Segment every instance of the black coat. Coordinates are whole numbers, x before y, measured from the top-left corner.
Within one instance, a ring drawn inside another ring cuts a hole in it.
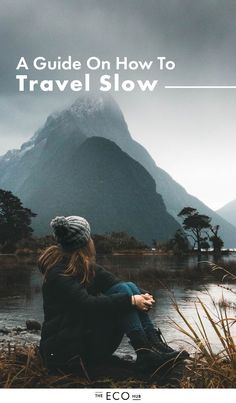
[[[66,265],[62,263],[49,270],[43,285],[44,321],[42,328],[40,347],[40,351],[46,366],[51,367],[61,367],[65,366],[77,358],[83,357],[85,350],[85,340],[89,322],[92,322],[95,318],[107,316],[111,321],[118,316],[132,309],[131,297],[127,294],[119,293],[108,296],[101,294],[119,281],[114,275],[96,264],[94,267],[95,275],[88,288],[80,283],[77,277],[73,276],[63,275]]]

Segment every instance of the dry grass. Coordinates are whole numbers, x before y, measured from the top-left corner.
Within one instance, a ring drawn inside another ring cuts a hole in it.
[[[223,299],[220,304],[211,299],[211,307],[206,306],[199,298],[195,304],[197,319],[194,324],[187,320],[181,311],[175,299],[171,297],[175,308],[178,313],[181,320],[182,324],[175,322],[174,324],[180,332],[187,336],[191,345],[195,347],[195,352],[187,364],[187,368],[178,385],[182,388],[236,388],[236,347],[235,332],[236,318],[229,306],[228,302]],[[126,375],[124,371],[121,376],[112,376],[109,370],[104,374],[99,374],[92,379],[87,377],[85,373],[81,374],[67,374],[60,371],[56,373],[50,373],[43,365],[36,346],[27,347],[17,346],[12,347],[9,345],[7,350],[0,351],[0,387],[5,388],[151,388],[155,388],[159,385],[152,379],[135,379]],[[206,329],[206,321],[210,324],[211,328],[215,334],[220,348],[215,352],[212,341],[208,335]],[[228,279],[231,275],[232,282],[236,281],[236,276],[229,271],[225,271],[224,277]],[[213,270],[223,270],[214,265]],[[164,387],[172,387],[167,385]]]
[[[218,301],[218,305],[222,308],[228,308],[233,309],[233,308],[235,309],[236,308],[236,304],[232,301],[230,301],[226,299],[223,297]]]
[[[9,346],[7,351],[3,349],[0,353],[0,387],[3,388],[99,388],[117,387],[124,388],[138,388],[147,387],[147,383],[145,380],[137,379],[128,379],[123,377],[115,379],[102,374],[94,379],[89,379],[87,374],[83,373],[65,373],[61,371],[51,372],[44,367],[39,354],[37,346],[24,347],[22,346]]]
[[[0,386],[3,388],[30,388],[35,387],[39,388],[44,387],[60,387],[64,384],[69,387],[73,385],[73,380],[61,374],[52,375],[48,376],[48,371],[44,368],[37,350],[37,347],[33,346],[29,347],[15,346],[9,346],[7,351],[1,351],[0,356]]]
[[[235,339],[233,335],[233,328],[236,323],[236,318],[229,314],[226,304],[220,306],[212,300],[214,311],[206,306],[199,298],[195,306],[197,317],[197,321],[193,324],[188,321],[180,310],[178,304],[173,300],[174,306],[182,320],[182,324],[174,323],[180,332],[188,336],[190,344],[195,347],[195,352],[187,363],[186,369],[182,373],[178,387],[185,388],[236,388],[236,348]],[[150,379],[135,379],[122,372],[122,377],[120,371],[112,376],[112,372],[109,369],[102,373],[98,373],[91,380],[85,373],[71,374],[67,374],[60,371],[56,373],[50,373],[43,365],[37,347],[33,346],[29,347],[9,347],[8,350],[0,352],[0,387],[7,388],[105,388],[155,388],[161,386],[151,376]],[[213,345],[206,331],[206,320],[209,322],[217,337],[220,347],[217,352],[213,350]],[[174,387],[170,384],[164,382],[162,387]]]
[[[62,371],[57,371],[51,372],[43,366],[38,350],[37,346],[26,347],[18,346],[9,346],[8,351],[0,351],[0,388],[127,388],[175,388],[180,386],[180,382],[186,365],[182,362],[173,362],[166,367],[162,366],[153,373],[137,373],[133,362],[126,361],[126,365],[122,360],[122,366],[116,361],[105,366],[98,366],[84,370],[77,371],[73,373],[66,373]]]
[[[173,323],[181,333],[188,337],[190,343],[195,349],[195,353],[189,362],[188,367],[188,374],[181,380],[181,388],[236,388],[236,331],[235,333],[236,318],[234,312],[228,302],[222,297],[221,303],[217,303],[211,297],[211,307],[206,306],[199,298],[195,304],[197,319],[193,325],[182,313],[175,299],[172,297],[173,304],[182,321],[182,325],[176,322]],[[214,333],[220,347],[216,352],[213,348],[213,344],[207,333],[205,320],[207,321]],[[231,275],[231,280],[235,281],[236,277],[229,270],[224,270],[227,279]],[[218,266],[214,266],[212,270],[218,270]]]

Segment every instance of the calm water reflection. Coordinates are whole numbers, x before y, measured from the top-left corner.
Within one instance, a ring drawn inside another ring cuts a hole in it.
[[[22,263],[19,267],[15,268],[8,264],[6,265],[2,260],[0,268],[0,328],[4,326],[9,327],[24,326],[26,319],[35,319],[42,322],[43,316],[41,289],[42,278],[36,266]],[[198,297],[210,306],[213,305],[207,292],[208,291],[216,302],[221,300],[223,293],[226,300],[233,302],[234,294],[227,290],[224,290],[216,284],[205,280],[202,278],[200,282],[189,282],[185,284],[175,284],[173,282],[170,286],[181,309],[185,316],[190,320],[193,325],[197,318],[195,306]],[[184,270],[197,270],[197,263],[195,258],[181,259],[177,260],[169,257],[151,256],[116,256],[108,257],[98,257],[99,263],[107,267],[115,268],[117,272],[127,269],[134,270],[148,268],[157,268],[169,271]],[[160,287],[158,284],[152,284],[151,287],[156,299],[156,303],[150,314],[156,325],[161,328],[166,339],[172,342],[174,346],[183,346],[188,349],[192,348],[188,344],[188,339],[181,334],[173,326],[173,320],[181,325],[182,323],[172,304],[170,297],[170,291]],[[203,319],[209,336],[217,348],[217,341],[214,333],[208,324],[204,314],[200,311]],[[129,353],[131,350],[125,337],[119,350]],[[236,261],[235,256],[229,258],[225,257],[223,264],[230,265],[230,261]],[[232,314],[236,314],[232,307]],[[236,286],[230,286],[234,288],[236,291]]]

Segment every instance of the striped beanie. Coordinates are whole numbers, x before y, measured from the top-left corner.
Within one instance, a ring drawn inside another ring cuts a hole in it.
[[[70,249],[74,249],[79,248],[85,246],[88,240],[90,239],[91,235],[90,225],[85,218],[78,216],[69,216],[67,217],[61,216],[55,218],[51,221],[50,225],[53,231],[55,237],[57,241],[62,247]]]

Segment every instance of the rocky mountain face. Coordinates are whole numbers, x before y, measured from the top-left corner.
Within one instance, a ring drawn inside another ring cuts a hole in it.
[[[41,235],[50,233],[49,222],[55,215],[81,215],[86,217],[91,223],[94,234],[115,231],[126,231],[131,235],[150,244],[153,239],[164,240],[172,237],[179,225],[171,215],[167,213],[162,197],[156,193],[155,182],[144,167],[124,152],[113,142],[101,137],[86,137],[83,130],[71,118],[70,114],[66,112],[64,116],[50,117],[43,129],[18,151],[7,155],[0,161],[2,174],[0,181],[0,187],[11,190],[19,196],[25,205],[38,214],[33,224],[36,234]]]
[[[217,210],[217,214],[219,214],[222,218],[226,220],[235,226],[236,226],[236,200],[233,200],[221,208]]]
[[[178,214],[183,207],[190,206],[195,208],[201,213],[212,217],[212,225],[220,224],[220,234],[224,240],[226,247],[235,247],[236,243],[236,228],[232,225],[233,223],[227,221],[211,209],[197,198],[191,195],[166,172],[157,166],[155,162],[145,148],[133,139],[130,134],[124,117],[117,103],[110,96],[94,98],[88,97],[78,98],[77,102],[73,105],[69,109],[73,114],[81,123],[81,127],[90,129],[86,131],[87,136],[95,135],[114,140],[120,146],[122,150],[126,152],[133,158],[142,164],[155,180],[157,192],[162,195],[167,210],[175,219],[181,223],[181,219],[179,219]],[[182,157],[177,155],[176,160]],[[93,117],[91,120],[91,114]]]
[[[67,208],[65,204],[70,202],[63,195],[64,201],[60,202],[58,188],[62,189],[64,193],[70,191],[67,187],[67,175],[74,177],[74,197],[76,201],[82,200],[82,193],[77,193],[83,180],[78,169],[81,158],[85,162],[79,150],[85,142],[94,137],[100,137],[115,142],[118,146],[116,150],[119,156],[123,155],[121,150],[126,153],[126,158],[131,157],[132,163],[129,167],[133,174],[127,169],[126,175],[127,183],[122,182],[123,189],[119,186],[119,190],[125,197],[129,185],[133,190],[133,202],[130,198],[131,205],[136,206],[135,198],[136,193],[128,180],[134,180],[134,165],[139,172],[140,163],[155,180],[157,194],[161,194],[168,212],[174,217],[172,229],[176,228],[177,213],[185,206],[191,206],[212,217],[212,223],[221,225],[221,234],[227,247],[233,247],[236,243],[236,228],[210,209],[199,200],[186,192],[184,188],[176,182],[163,170],[157,166],[152,158],[143,146],[136,142],[131,136],[123,115],[117,103],[110,96],[93,96],[81,94],[77,100],[71,106],[49,116],[44,126],[37,131],[30,141],[22,145],[21,150],[13,150],[0,158],[0,187],[11,190],[20,196],[30,208],[34,207],[35,213],[43,203],[44,210],[37,219],[35,224],[38,232],[47,232],[43,218],[46,214],[47,204],[40,195],[46,196],[46,188],[49,182],[51,186],[47,188],[50,195],[57,194],[58,199],[53,205],[58,207],[54,214],[52,209],[48,216],[58,214],[63,210]],[[116,158],[117,164],[113,171],[108,171],[113,181],[113,188],[119,183],[119,175],[114,177],[114,170],[122,170],[121,164]],[[74,150],[78,151],[79,158],[73,157],[74,168],[70,165],[71,173],[69,174],[68,165]],[[162,219],[156,225],[160,227],[165,226],[165,220],[169,221],[169,215],[164,214]],[[97,189],[95,182],[89,187],[93,200],[95,201],[93,188]],[[143,186],[135,175],[135,181],[137,188]],[[86,204],[91,206],[91,199],[87,193]],[[111,198],[110,194],[104,193],[104,200]],[[147,195],[145,190],[142,201],[144,207],[146,203],[144,199]],[[88,160],[85,167],[89,168],[92,161]],[[34,205],[33,201],[36,194],[38,202]],[[132,159],[136,160],[139,164],[135,165]],[[138,219],[141,228],[143,222]],[[109,231],[112,229],[108,220]],[[94,229],[99,233],[100,227]],[[108,150],[103,141],[104,149]],[[182,156],[176,156],[177,161]],[[136,190],[140,195],[143,192]],[[161,201],[156,208],[159,209],[160,205]],[[97,194],[97,200],[101,196]],[[94,213],[91,217],[96,218]],[[106,170],[104,165],[104,176]],[[67,212],[71,215],[71,210]],[[78,214],[83,214],[76,210]]]

